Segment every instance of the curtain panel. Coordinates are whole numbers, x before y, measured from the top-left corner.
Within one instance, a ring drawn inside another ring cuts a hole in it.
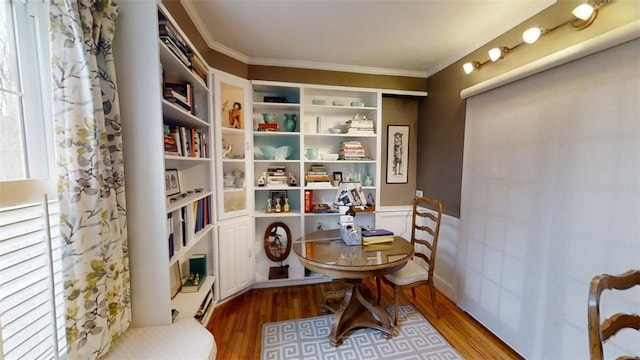
[[[60,229],[64,244],[62,255],[66,306],[66,332],[70,359],[96,359],[108,351],[112,341],[124,333],[131,321],[130,288],[122,142],[117,89],[112,46],[119,7],[115,1],[67,0],[51,0],[50,9],[52,78],[58,173],[58,190],[60,205]]]

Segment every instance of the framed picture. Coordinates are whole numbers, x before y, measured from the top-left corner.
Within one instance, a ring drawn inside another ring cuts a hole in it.
[[[408,183],[408,155],[409,133],[409,125],[387,125],[387,137],[388,143],[387,147],[388,151],[387,158],[386,182],[390,184],[397,183]]]
[[[333,180],[335,180],[339,182],[342,182],[343,178],[342,176],[342,172],[333,172]]]
[[[179,261],[175,261],[170,268],[170,294],[172,299],[180,292],[182,284],[181,271]]]
[[[180,185],[179,176],[178,170],[175,169],[165,170],[165,184],[166,196],[170,196],[181,193]]]
[[[275,190],[270,192],[271,198],[271,205],[274,210],[277,204],[276,200],[279,200],[279,204],[281,208],[283,207],[285,203],[285,199],[287,196],[287,191],[285,190]]]

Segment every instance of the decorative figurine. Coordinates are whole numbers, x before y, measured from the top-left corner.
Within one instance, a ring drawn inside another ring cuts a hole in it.
[[[276,198],[275,212],[278,213],[282,212],[281,211],[280,199],[278,198]]]
[[[285,197],[285,203],[283,209],[284,207],[284,212],[287,213],[290,211],[290,207],[288,201],[288,197]]]
[[[222,158],[224,159],[228,159],[229,157],[229,155],[232,150],[232,145],[227,143],[224,143],[223,141],[222,148]]]
[[[288,175],[288,185],[291,186],[297,186],[297,180],[293,172],[291,170]]]
[[[267,178],[266,172],[263,172],[261,176],[258,178],[257,183],[258,187],[264,187],[266,183],[266,176]]]
[[[272,211],[271,199],[267,199],[266,213],[271,213]]]

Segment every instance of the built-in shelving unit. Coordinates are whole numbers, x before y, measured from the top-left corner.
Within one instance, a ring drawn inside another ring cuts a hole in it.
[[[332,180],[334,173],[341,173],[344,181],[363,181],[367,175],[372,183],[362,187],[366,196],[375,204],[378,196],[377,186],[380,178],[379,160],[380,156],[381,93],[377,90],[263,81],[253,81],[253,136],[254,156],[253,166],[254,178],[254,209],[256,242],[262,242],[264,232],[271,223],[278,221],[285,223],[291,229],[292,241],[304,234],[319,229],[338,228],[339,213],[321,213],[305,212],[305,192],[310,191],[313,197],[312,202],[332,205],[338,188],[331,184],[319,186],[305,184],[305,176],[313,164],[323,166]],[[292,254],[284,263],[290,266],[288,280],[268,280],[268,267],[277,265],[266,258],[265,254],[257,254],[256,286],[269,282],[277,283],[324,278],[318,275],[305,276],[305,270]],[[279,185],[271,186],[268,180],[261,184],[260,180],[262,173],[269,177],[269,170],[284,166],[287,174],[296,177],[296,186]],[[338,156],[342,143],[349,141],[358,141],[364,147],[366,155],[364,159],[348,160],[329,159]],[[266,207],[274,192],[286,192],[290,208],[289,212],[266,212]],[[348,120],[365,118],[372,121],[371,133],[348,133]],[[290,154],[284,158],[280,157],[265,158],[265,151],[261,151],[262,147],[280,148],[284,146],[291,147]],[[265,122],[263,113],[273,113],[278,126],[276,131],[262,131],[260,124]],[[358,224],[374,226],[374,211],[357,213]],[[294,114],[297,120],[295,128],[287,128],[285,114]]]
[[[211,81],[207,66],[197,68],[194,59],[201,57],[161,3],[152,2],[124,2],[120,9],[129,16],[119,19],[117,31],[128,35],[117,38],[114,48],[117,66],[125,155],[128,225],[133,326],[170,325],[177,309],[179,317],[195,317],[205,299],[210,298],[208,312],[199,319],[206,323],[216,303],[215,286],[217,282],[217,261],[215,221],[215,159],[211,156],[214,132],[211,117]],[[187,293],[178,291],[183,281],[189,274],[189,258],[198,254],[206,254],[206,272],[199,291]],[[192,55],[182,56],[177,51],[188,48]],[[166,91],[170,83],[174,87],[172,91]]]

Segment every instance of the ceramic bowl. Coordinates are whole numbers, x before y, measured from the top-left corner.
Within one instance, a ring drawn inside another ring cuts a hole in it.
[[[328,129],[329,133],[334,134],[339,134],[343,131],[339,128],[330,128]]]
[[[322,159],[328,161],[334,161],[338,160],[339,154],[335,153],[326,153],[322,154]]]
[[[359,101],[355,101],[350,103],[350,105],[353,107],[362,107],[364,106],[364,102]]]
[[[254,159],[259,160],[285,160],[291,155],[292,151],[292,146],[284,146],[278,147],[268,146],[264,146],[256,146],[254,149]]]
[[[343,101],[335,100],[337,101],[333,101],[332,104],[334,106],[343,106],[345,105],[344,101]]]
[[[274,123],[275,121],[275,114],[271,113],[262,113],[264,122],[268,124]]]

